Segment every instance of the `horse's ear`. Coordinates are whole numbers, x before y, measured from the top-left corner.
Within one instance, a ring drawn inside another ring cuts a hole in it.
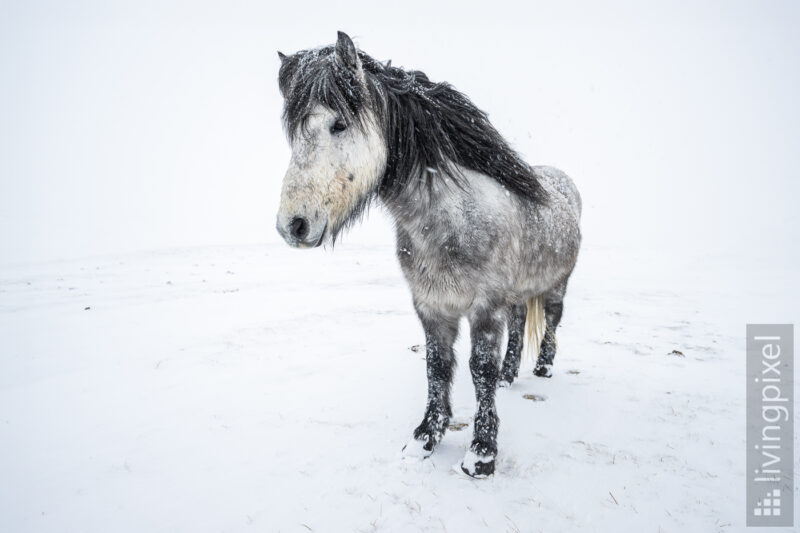
[[[280,58],[282,64],[283,64],[287,61],[288,57],[280,51],[277,52],[279,58]]]
[[[352,40],[346,33],[339,31],[335,50],[335,55],[336,59],[340,64],[353,71],[356,72],[360,69],[360,60],[359,60],[356,48]]]

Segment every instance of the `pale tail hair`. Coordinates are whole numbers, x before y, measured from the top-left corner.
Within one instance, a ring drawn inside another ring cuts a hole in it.
[[[546,331],[546,325],[544,308],[543,303],[543,297],[540,295],[528,299],[526,304],[527,310],[524,332],[523,354],[523,358],[531,361],[534,365],[537,360],[541,343]]]

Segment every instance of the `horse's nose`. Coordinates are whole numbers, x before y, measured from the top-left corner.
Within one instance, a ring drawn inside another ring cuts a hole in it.
[[[305,218],[301,217],[294,217],[290,223],[289,228],[290,233],[292,237],[299,241],[303,241],[309,232],[309,223]]]

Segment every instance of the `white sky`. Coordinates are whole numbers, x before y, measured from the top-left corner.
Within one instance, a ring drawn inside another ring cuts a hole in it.
[[[795,214],[800,164],[800,8],[792,2],[672,2],[671,6],[637,3],[538,3],[458,2],[446,7],[435,2],[404,2],[395,6],[371,1],[345,7],[336,3],[155,2],[103,3],[0,2],[0,264],[45,260],[165,247],[279,241],[274,228],[280,185],[290,155],[279,121],[282,102],[277,87],[278,49],[287,53],[332,42],[339,28],[354,36],[358,45],[374,57],[427,72],[433,80],[447,80],[471,97],[530,163],[557,165],[572,175],[584,195],[584,240],[591,244],[734,250],[756,243],[797,247],[799,217]],[[345,237],[350,241],[378,242],[393,239],[386,221],[377,210],[365,226]]]

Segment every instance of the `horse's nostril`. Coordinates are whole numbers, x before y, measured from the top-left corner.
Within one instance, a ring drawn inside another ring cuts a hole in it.
[[[299,240],[303,240],[308,234],[309,230],[309,225],[306,219],[302,217],[295,217],[291,222],[289,227],[291,236]]]

